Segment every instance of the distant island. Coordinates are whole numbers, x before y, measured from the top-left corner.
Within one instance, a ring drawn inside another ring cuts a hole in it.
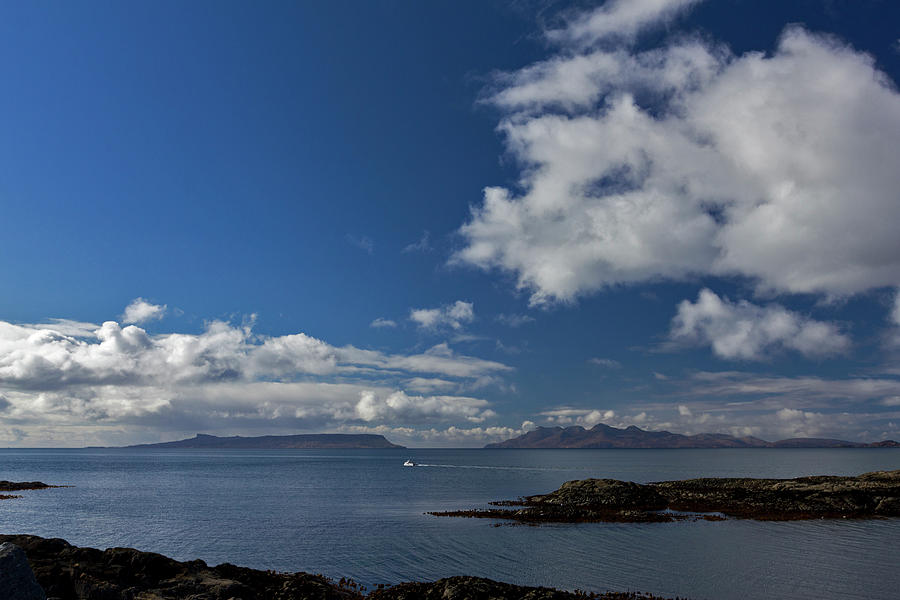
[[[487,444],[484,448],[543,448],[547,449],[562,448],[639,448],[654,449],[687,448],[847,448],[900,447],[900,443],[890,440],[872,443],[853,442],[834,439],[806,438],[795,438],[769,442],[752,436],[736,437],[725,434],[702,433],[691,436],[663,431],[646,431],[632,425],[624,429],[598,424],[589,430],[580,426],[562,427],[539,427],[520,436],[502,442]]]
[[[401,449],[406,447],[390,443],[383,435],[369,434],[300,434],[296,435],[244,437],[240,436],[222,437],[198,433],[194,438],[168,442],[133,445],[125,448],[144,449],[173,448],[198,449]]]

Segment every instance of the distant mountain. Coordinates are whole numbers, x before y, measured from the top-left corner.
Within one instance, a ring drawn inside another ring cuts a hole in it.
[[[646,431],[634,426],[622,429],[599,424],[590,429],[577,426],[565,427],[541,427],[515,438],[503,442],[488,444],[484,448],[765,448],[770,447],[791,448],[878,447],[900,447],[900,443],[890,440],[869,444],[829,439],[798,438],[772,442],[753,437],[736,437],[725,434],[700,434],[688,436],[664,431]]]
[[[338,449],[353,448],[368,449],[405,448],[402,446],[393,444],[381,435],[367,434],[311,434],[275,436],[244,437],[240,436],[224,437],[202,434],[198,434],[193,438],[168,442],[127,446],[127,448],[190,448],[213,449],[288,449],[307,448]]]

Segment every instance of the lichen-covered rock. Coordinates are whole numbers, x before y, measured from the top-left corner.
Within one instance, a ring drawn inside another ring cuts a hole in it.
[[[635,483],[610,479],[586,479],[566,482],[558,490],[546,495],[529,497],[528,501],[537,505],[562,505],[611,509],[652,510],[659,510],[666,507],[668,500],[652,487]]]
[[[0,598],[7,600],[45,600],[46,596],[37,582],[34,574],[22,549],[12,543],[0,543]]]

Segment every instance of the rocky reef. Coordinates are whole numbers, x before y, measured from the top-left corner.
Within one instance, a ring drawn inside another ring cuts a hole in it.
[[[432,515],[502,519],[526,523],[555,522],[668,522],[687,519],[719,520],[728,517],[768,520],[794,520],[828,518],[867,518],[900,516],[900,470],[865,473],[856,477],[816,476],[791,479],[707,478],[641,484],[610,479],[588,479],[567,482],[551,494],[531,496],[514,501],[492,502],[497,508],[428,513]]]
[[[63,486],[55,486],[46,484],[42,482],[15,482],[3,480],[0,483],[0,492],[2,492],[43,489],[55,487],[65,487]],[[21,495],[9,494],[0,494],[0,500],[6,499],[21,498]]]
[[[19,547],[23,550],[35,578],[49,600],[361,600],[548,600],[584,600],[590,598],[605,600],[663,600],[650,595],[613,592],[600,594],[511,585],[481,578],[458,576],[427,583],[403,583],[388,587],[380,587],[366,595],[366,590],[350,580],[335,581],[320,575],[255,570],[226,564],[210,567],[201,560],[179,562],[162,555],[125,548],[98,549],[75,547],[60,539],[49,539],[26,535],[0,535],[0,546],[15,556]],[[45,597],[30,584],[29,574],[21,571],[22,561],[20,556],[15,582],[22,595],[12,595],[12,588],[0,589],[0,596],[6,600],[31,600]]]

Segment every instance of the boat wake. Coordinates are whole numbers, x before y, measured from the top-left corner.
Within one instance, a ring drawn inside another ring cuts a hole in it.
[[[571,469],[556,467],[527,467],[486,465],[464,465],[442,464],[416,463],[417,467],[449,468],[468,469],[504,470],[527,471],[567,471],[576,469]]]

